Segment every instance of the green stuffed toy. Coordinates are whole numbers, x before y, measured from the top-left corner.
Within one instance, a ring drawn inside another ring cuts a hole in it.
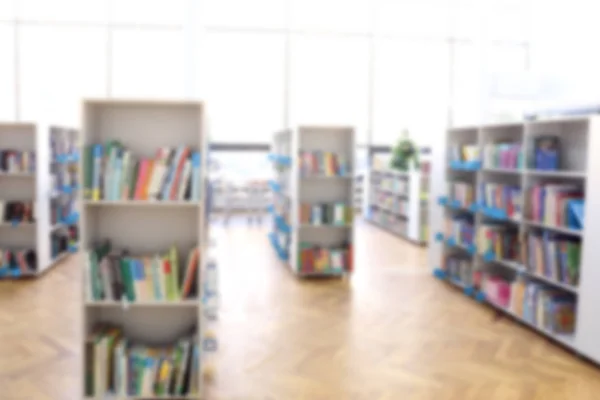
[[[414,144],[409,138],[408,130],[403,130],[401,137],[397,144],[394,148],[392,158],[390,164],[390,168],[406,172],[411,169],[411,163],[413,164],[413,168],[416,169],[419,167],[419,157],[418,150]]]

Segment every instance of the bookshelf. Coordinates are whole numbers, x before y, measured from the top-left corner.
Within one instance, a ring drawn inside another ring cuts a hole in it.
[[[203,285],[210,264],[206,196],[207,136],[204,129],[205,119],[203,104],[196,102],[125,100],[84,100],[83,105],[83,131],[80,181],[83,185],[82,197],[81,243],[85,251],[83,287],[84,295],[83,391],[86,398],[154,399],[173,398],[200,399],[202,392],[201,368],[204,351],[204,304],[210,296]],[[116,368],[109,368],[107,359],[114,357]]]
[[[373,224],[397,236],[419,245],[425,245],[426,219],[427,202],[422,199],[427,197],[428,183],[428,174],[422,174],[421,168],[404,172],[386,168],[371,168],[369,172],[369,202],[367,210],[367,220]]]
[[[599,214],[585,204],[597,204],[600,199],[600,153],[600,116],[530,121],[519,123],[452,128],[448,130],[434,158],[432,177],[432,197],[437,204],[430,209],[431,239],[437,242],[430,247],[429,260],[435,276],[460,288],[468,295],[548,338],[595,362],[600,362],[600,351],[596,339],[600,333],[600,324],[594,311],[600,298],[598,291],[600,253],[591,244],[600,233]]]
[[[269,235],[280,259],[299,277],[328,277],[343,276],[352,271],[354,228],[354,208],[355,202],[354,181],[354,150],[355,140],[354,129],[350,127],[322,126],[300,126],[300,127],[275,134],[273,145],[273,152],[270,157],[276,165],[276,178],[270,183],[274,193],[274,202],[272,207],[274,232]]]
[[[77,189],[77,181],[63,181],[65,176],[74,176],[74,166],[78,154],[77,130],[35,123],[0,123],[0,189],[3,194],[0,200],[2,212],[0,224],[0,248],[3,260],[0,270],[0,279],[15,279],[35,277],[39,276],[77,250],[78,216],[74,199]],[[61,182],[59,187],[55,182]]]

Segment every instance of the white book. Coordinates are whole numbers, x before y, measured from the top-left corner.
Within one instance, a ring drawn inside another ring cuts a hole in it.
[[[158,198],[159,192],[165,179],[165,176],[167,172],[167,163],[170,152],[170,148],[164,148],[160,150],[160,156],[158,160],[155,160],[151,178],[148,190],[148,196],[150,199],[154,199]]]
[[[118,184],[119,191],[118,196],[119,199],[123,199],[123,196],[128,186],[131,160],[131,154],[129,151],[125,151],[123,155],[121,168],[121,172],[120,181]]]
[[[183,169],[180,181],[179,182],[178,195],[178,199],[180,200],[184,200],[184,198],[188,182],[189,181],[192,170],[192,165],[190,160],[186,160]]]

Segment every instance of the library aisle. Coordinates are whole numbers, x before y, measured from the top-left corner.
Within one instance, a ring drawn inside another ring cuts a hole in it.
[[[221,307],[215,327],[220,347],[211,362],[214,366],[214,378],[206,384],[206,400],[300,400],[394,400],[398,399],[455,400],[536,400],[593,399],[600,390],[600,372],[514,322],[494,319],[493,311],[467,298],[459,291],[432,278],[426,263],[426,250],[406,243],[374,227],[357,223],[356,271],[350,280],[301,281],[278,262],[266,238],[268,227],[247,227],[244,221],[225,228],[218,224],[213,227],[220,273]],[[77,399],[80,392],[81,293],[78,256],[64,262],[40,281],[0,282],[0,354],[0,396],[3,400],[20,399],[53,400]]]

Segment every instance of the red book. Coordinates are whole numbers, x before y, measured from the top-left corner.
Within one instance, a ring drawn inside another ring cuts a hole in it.
[[[176,170],[173,178],[173,182],[170,189],[171,189],[169,196],[169,200],[177,200],[177,195],[179,191],[179,185],[181,178],[182,171],[186,161],[189,157],[190,151],[189,147],[185,147],[182,151],[179,159],[175,161],[176,163]]]

